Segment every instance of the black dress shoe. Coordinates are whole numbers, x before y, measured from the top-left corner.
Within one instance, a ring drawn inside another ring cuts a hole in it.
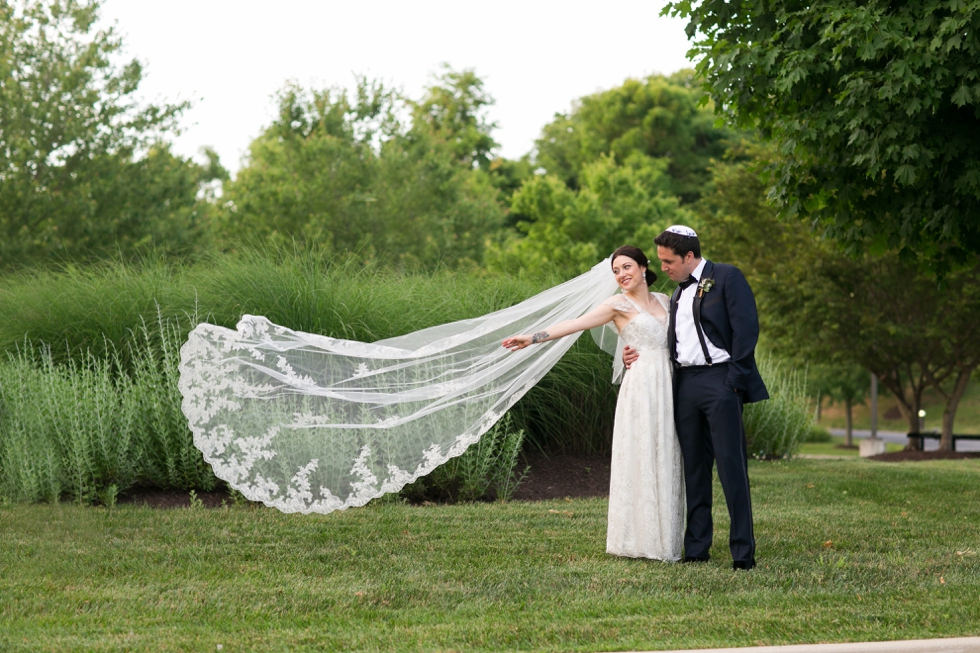
[[[686,556],[682,558],[681,562],[685,564],[688,563],[704,563],[708,562],[709,558],[707,557],[696,557]]]
[[[755,567],[756,563],[754,559],[750,561],[733,561],[733,570],[749,570]]]

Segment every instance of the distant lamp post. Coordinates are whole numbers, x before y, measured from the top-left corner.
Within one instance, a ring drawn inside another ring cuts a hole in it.
[[[918,411],[919,423],[919,432],[924,434],[925,428],[925,420],[926,412],[923,408]]]
[[[871,403],[870,428],[870,438],[877,439],[878,398],[878,378],[876,374],[872,373],[871,376],[871,395],[870,399]]]

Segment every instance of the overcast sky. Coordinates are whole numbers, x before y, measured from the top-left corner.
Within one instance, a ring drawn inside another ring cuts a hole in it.
[[[683,21],[658,17],[663,1],[606,0],[602,2],[536,0],[483,2],[427,0],[376,1],[284,0],[260,2],[255,0],[105,0],[102,19],[115,23],[124,41],[127,58],[138,58],[146,65],[141,94],[150,101],[192,100],[193,108],[184,115],[184,132],[175,142],[177,152],[194,156],[203,145],[216,148],[225,167],[237,171],[248,144],[274,116],[273,94],[289,79],[308,87],[353,86],[357,73],[400,87],[415,99],[443,61],[455,69],[473,68],[497,102],[489,114],[499,125],[495,135],[504,157],[519,157],[530,150],[541,129],[558,112],[567,111],[575,98],[621,84],[626,78],[658,73],[668,74],[691,65],[685,58],[687,47]]]

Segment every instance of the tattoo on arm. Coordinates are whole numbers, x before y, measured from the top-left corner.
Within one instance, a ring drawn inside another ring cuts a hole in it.
[[[531,342],[532,344],[536,344],[544,341],[549,338],[549,334],[545,331],[540,331],[533,334]]]

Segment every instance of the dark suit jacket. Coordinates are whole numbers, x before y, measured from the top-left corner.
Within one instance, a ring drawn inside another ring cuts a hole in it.
[[[756,366],[754,355],[759,333],[758,315],[753,293],[746,279],[739,269],[734,266],[706,261],[701,279],[714,278],[714,285],[700,300],[701,325],[706,337],[717,346],[724,348],[730,355],[728,379],[729,384],[740,393],[745,404],[769,399],[769,394]],[[670,351],[671,358],[676,358],[676,351]],[[676,300],[676,292],[671,299],[672,305]]]

